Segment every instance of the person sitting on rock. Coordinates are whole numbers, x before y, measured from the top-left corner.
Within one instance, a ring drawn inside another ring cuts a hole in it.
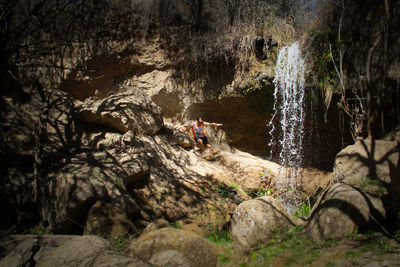
[[[196,121],[195,120],[191,126],[191,131],[193,135],[193,137],[196,143],[199,144],[200,148],[202,152],[207,148],[209,148],[212,152],[212,149],[207,137],[206,136],[204,132],[204,127],[207,126],[222,126],[222,124],[216,123],[210,123],[206,122],[200,117],[198,117]]]

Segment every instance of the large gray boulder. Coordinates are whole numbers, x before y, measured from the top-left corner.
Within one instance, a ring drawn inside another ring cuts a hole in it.
[[[155,263],[167,263],[173,261],[177,262],[178,261],[183,264],[187,263],[186,258],[190,264],[191,267],[216,266],[217,262],[217,255],[213,248],[213,244],[206,240],[202,237],[190,231],[179,229],[167,228],[163,228],[140,236],[137,240],[131,243],[128,248],[129,253],[133,256],[137,255],[146,260],[150,260]],[[178,251],[179,253],[166,252],[164,251]]]
[[[310,219],[305,229],[308,236],[316,241],[340,238],[370,226],[375,225],[385,217],[385,210],[382,203],[379,199],[361,191],[352,186],[341,183],[336,183],[326,192],[315,206],[310,217]]]
[[[120,132],[125,133],[130,130],[137,134],[141,134],[154,135],[160,130],[163,124],[163,113],[160,107],[150,100],[136,89],[135,93],[113,95],[104,99],[96,100],[89,98],[75,106],[75,114],[76,118],[82,121],[105,126],[116,130]]]
[[[272,237],[277,229],[293,226],[296,224],[288,213],[287,213],[278,200],[270,196],[263,197],[243,202],[238,206],[233,215],[231,228],[232,238],[234,242],[234,248],[239,251],[247,251],[261,245],[267,241]]]

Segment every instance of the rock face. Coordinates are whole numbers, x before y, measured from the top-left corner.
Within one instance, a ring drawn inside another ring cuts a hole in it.
[[[149,260],[158,264],[172,262],[179,262],[185,265],[189,262],[191,267],[200,266],[216,266],[217,262],[217,255],[212,248],[212,244],[203,238],[192,232],[186,230],[167,228],[156,230],[142,235],[135,241],[130,244],[128,250],[130,251],[130,255],[137,255],[144,259]]]
[[[306,227],[306,234],[314,240],[319,241],[323,240],[341,238],[352,233],[356,230],[365,228],[376,224],[375,220],[381,222],[386,215],[384,207],[380,200],[358,190],[351,186],[341,183],[336,183],[326,192],[315,206],[313,210],[309,221]]]
[[[235,249],[239,250],[249,250],[258,246],[266,242],[274,233],[279,228],[283,228],[295,225],[290,216],[284,209],[279,202],[279,201],[269,196],[263,197],[243,202],[238,206],[233,215],[231,229],[231,231]]]
[[[76,107],[75,115],[79,120],[108,127],[124,133],[131,130],[135,133],[140,134],[154,135],[160,130],[163,124],[163,114],[161,109],[155,104],[139,92],[129,94],[125,94],[113,95],[104,99],[96,101],[90,98],[87,99]]]

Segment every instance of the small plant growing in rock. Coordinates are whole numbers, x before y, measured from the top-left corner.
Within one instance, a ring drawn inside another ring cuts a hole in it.
[[[229,197],[229,193],[230,191],[229,187],[224,184],[221,183],[215,190],[215,192],[219,194],[220,196],[224,198],[228,198]]]
[[[297,209],[293,215],[294,217],[299,218],[306,218],[310,215],[311,209],[311,205],[307,203],[303,203],[300,207],[300,208]]]
[[[30,227],[29,232],[32,234],[41,235],[45,233],[45,229],[43,227],[39,226],[35,226],[31,228]]]
[[[170,223],[170,227],[171,227],[175,229],[181,229],[182,227],[182,225],[178,222],[172,222]]]
[[[120,178],[118,178],[114,181],[115,187],[116,185],[119,189],[126,190],[125,186]]]
[[[115,250],[116,251],[120,253],[127,247],[129,243],[129,239],[128,237],[120,236],[118,237],[116,237],[112,238],[111,242]]]

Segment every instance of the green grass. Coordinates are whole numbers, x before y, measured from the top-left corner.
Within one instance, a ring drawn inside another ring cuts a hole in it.
[[[206,238],[211,242],[218,244],[225,245],[232,243],[232,240],[228,231],[224,230],[218,231],[220,230],[215,229],[211,229],[209,230]]]
[[[276,229],[275,236],[268,241],[263,247],[251,253],[249,258],[250,262],[249,261],[250,266],[268,266],[272,264],[274,259],[279,256],[284,257],[284,262],[285,266],[291,266],[294,264],[304,265],[313,263],[320,255],[321,246],[318,246],[308,239],[302,234],[303,227],[298,226],[288,229]]]

